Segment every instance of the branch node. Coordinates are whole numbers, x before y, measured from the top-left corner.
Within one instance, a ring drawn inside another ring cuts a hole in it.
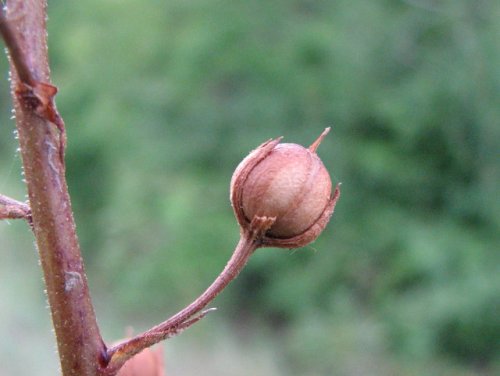
[[[62,166],[64,166],[64,153],[66,146],[66,135],[64,123],[55,106],[54,98],[57,92],[57,87],[50,84],[37,80],[34,76],[29,66],[25,55],[22,50],[10,21],[6,17],[4,8],[0,12],[0,33],[8,50],[11,61],[19,78],[19,81],[14,91],[21,104],[38,116],[55,125],[59,131],[60,135],[60,148],[59,152],[61,160]]]
[[[66,134],[64,122],[57,110],[54,99],[58,91],[56,86],[46,83],[35,81],[32,85],[28,84],[25,82],[19,82],[15,91],[15,93],[22,105],[46,121],[55,125],[59,131],[60,137],[59,156],[64,167],[64,153],[66,146]]]

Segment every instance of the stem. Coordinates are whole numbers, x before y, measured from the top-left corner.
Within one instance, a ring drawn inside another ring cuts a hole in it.
[[[0,30],[9,51],[11,70],[11,86],[24,171],[32,214],[33,228],[41,262],[56,337],[63,376],[102,376],[102,365],[105,361],[106,350],[97,325],[76,234],[70,199],[64,173],[64,163],[61,151],[64,147],[63,124],[52,100],[56,90],[50,83],[46,38],[46,3],[42,0],[9,0],[6,7],[6,15],[0,14]]]
[[[249,258],[252,254],[261,244],[261,240],[264,234],[271,226],[274,222],[276,218],[260,217],[255,217],[248,229],[243,231],[240,239],[234,251],[232,256],[224,269],[215,280],[196,300],[173,316],[162,323],[110,349],[108,353],[111,360],[107,370],[113,370],[122,366],[131,357],[144,349],[176,334],[201,319],[208,311],[203,312],[194,318],[192,317],[201,311],[236,277],[246,264]]]

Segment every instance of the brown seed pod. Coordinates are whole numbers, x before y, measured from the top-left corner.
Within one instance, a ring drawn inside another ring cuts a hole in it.
[[[281,138],[274,140],[267,141],[249,154],[236,169],[232,177],[230,198],[237,219],[243,231],[247,230],[254,216],[276,218],[275,222],[262,238],[260,246],[267,246],[287,248],[294,248],[303,246],[315,240],[326,226],[331,216],[340,193],[338,185],[332,196],[331,191],[332,186],[329,174],[315,151],[330,129],[328,127],[308,149],[296,144],[280,143]]]

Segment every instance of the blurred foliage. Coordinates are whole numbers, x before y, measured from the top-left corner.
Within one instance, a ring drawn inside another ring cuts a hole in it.
[[[52,0],[49,5],[49,40],[53,77],[60,90],[57,104],[66,122],[69,139],[67,174],[90,280],[100,312],[118,312],[123,327],[131,316],[146,321],[160,319],[182,307],[200,293],[221,270],[238,238],[238,229],[228,202],[228,185],[234,167],[252,149],[268,138],[284,135],[286,141],[309,145],[327,125],[334,129],[318,150],[335,182],[342,181],[342,195],[331,223],[316,244],[297,251],[259,250],[237,281],[222,294],[219,314],[226,314],[235,326],[264,325],[280,336],[288,375],[429,374],[494,374],[500,367],[500,257],[499,143],[500,137],[500,3],[492,0],[386,1],[257,0],[83,1],[71,2]],[[11,122],[1,121],[1,171],[17,168]],[[6,120],[10,104],[3,81],[0,107]]]

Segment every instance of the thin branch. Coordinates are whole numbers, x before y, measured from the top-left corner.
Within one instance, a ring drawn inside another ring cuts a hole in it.
[[[0,194],[0,219],[26,219],[30,225],[32,221],[31,216],[31,209],[27,204],[8,197]]]
[[[211,310],[207,310],[199,313],[236,277],[246,264],[249,258],[253,253],[261,244],[262,235],[271,227],[276,218],[260,217],[255,217],[248,230],[243,232],[239,242],[232,256],[224,269],[206,291],[202,294],[193,302],[185,308],[173,316],[162,323],[139,335],[123,342],[112,348],[108,352],[110,362],[107,368],[111,371],[119,368],[130,358],[144,349],[153,345],[167,338],[172,337],[201,319]]]

